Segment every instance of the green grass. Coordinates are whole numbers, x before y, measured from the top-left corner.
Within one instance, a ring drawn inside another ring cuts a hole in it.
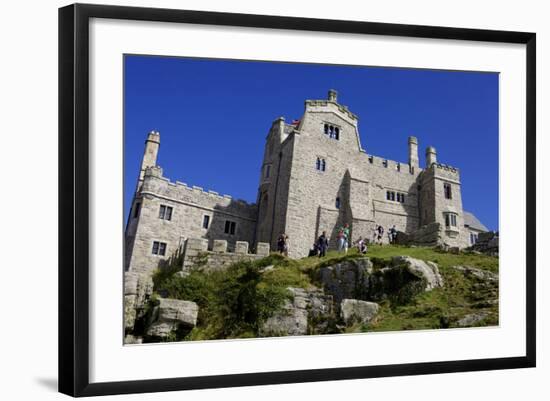
[[[197,268],[184,278],[175,273],[181,268],[177,266],[164,268],[154,275],[155,291],[162,292],[171,298],[195,301],[199,306],[198,324],[191,332],[171,339],[175,341],[257,337],[259,328],[266,319],[281,308],[285,301],[291,297],[286,287],[310,288],[321,285],[316,281],[319,268],[344,261],[363,257],[353,248],[346,254],[330,251],[324,258],[312,257],[294,260],[274,254],[255,262],[239,262],[222,271],[204,272]],[[472,266],[498,273],[498,258],[470,253],[450,254],[423,247],[385,246],[374,245],[369,247],[367,255],[377,266],[387,264],[393,256],[407,256],[437,263],[445,283],[445,287],[422,293],[404,303],[387,300],[380,302],[380,313],[371,324],[348,327],[344,332],[385,331],[444,328],[455,327],[458,320],[468,314],[483,311],[488,312],[488,317],[477,325],[498,325],[498,305],[487,304],[486,300],[498,298],[498,288],[480,288],[475,278],[465,276],[450,267],[458,265]]]

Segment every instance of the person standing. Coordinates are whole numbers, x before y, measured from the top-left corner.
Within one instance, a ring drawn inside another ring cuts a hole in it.
[[[378,235],[378,227],[379,227],[376,223],[374,226],[373,233],[372,242],[374,245],[377,241]]]
[[[286,257],[288,257],[289,249],[290,246],[289,239],[288,235],[284,234],[284,240],[283,255]]]
[[[393,225],[391,229],[389,231],[389,235],[390,243],[393,244],[394,244],[397,236],[397,231],[395,227],[395,225]]]
[[[349,224],[346,223],[344,227],[344,251],[347,255],[347,253],[349,247],[350,239],[350,235]]]
[[[345,253],[347,253],[349,236],[349,226],[347,223],[339,229],[337,238],[338,242],[338,252],[341,252],[343,249]]]
[[[328,248],[328,239],[326,235],[326,231],[323,231],[317,242],[317,247],[319,251],[319,257],[324,257]]]
[[[285,234],[283,233],[281,233],[278,238],[277,241],[277,251],[281,254],[285,253],[284,252],[285,244]]]
[[[378,229],[378,241],[381,246],[382,242],[383,236],[384,230],[384,229],[381,224],[380,226],[379,224]]]

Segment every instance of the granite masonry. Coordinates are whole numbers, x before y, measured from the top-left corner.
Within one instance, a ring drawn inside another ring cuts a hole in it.
[[[387,231],[393,226],[412,243],[465,248],[474,244],[479,234],[488,230],[471,214],[462,209],[460,169],[438,162],[436,148],[429,146],[426,150],[426,164],[422,169],[419,164],[417,137],[408,137],[408,162],[398,162],[370,154],[361,144],[357,116],[338,101],[337,92],[330,89],[327,100],[306,100],[304,113],[301,120],[288,124],[282,116],[273,122],[266,137],[263,161],[260,170],[257,199],[254,204],[166,178],[156,161],[160,145],[160,134],[154,131],[148,134],[139,178],[126,228],[125,243],[125,267],[127,271],[150,272],[181,254],[185,260],[185,249],[200,249],[215,260],[263,255],[275,249],[278,236],[284,232],[290,237],[289,257],[305,257],[318,236],[325,230],[330,238],[329,247],[335,247],[337,229],[344,224],[349,224],[353,242],[360,237],[372,239],[376,225],[382,225],[385,230],[383,241],[388,242]],[[233,257],[211,256],[219,253],[241,255]]]

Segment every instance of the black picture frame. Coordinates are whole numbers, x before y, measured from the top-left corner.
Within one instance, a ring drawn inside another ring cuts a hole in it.
[[[59,9],[59,391],[72,396],[88,396],[275,384],[397,376],[534,367],[536,363],[536,251],[536,170],[535,134],[536,110],[536,33],[439,27],[257,15],[98,5],[75,4]],[[89,221],[89,100],[88,62],[89,58],[89,23],[91,18],[169,22],[213,25],[395,36],[524,44],[526,48],[526,149],[527,153],[526,234],[526,354],[520,357],[403,364],[240,374],[95,383],[89,382]]]

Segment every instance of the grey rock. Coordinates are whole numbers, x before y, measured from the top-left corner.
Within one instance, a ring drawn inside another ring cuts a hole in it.
[[[195,302],[171,299],[160,299],[158,304],[154,307],[146,333],[149,336],[164,338],[168,337],[171,333],[180,328],[188,329],[189,330],[196,326],[199,307]]]
[[[480,312],[478,313],[468,314],[458,321],[457,324],[460,327],[466,327],[471,326],[483,320],[489,315],[488,312]]]
[[[499,279],[498,274],[486,270],[473,267],[465,266],[452,266],[452,268],[461,272],[466,276],[474,277],[479,280],[491,282],[496,283]]]
[[[368,278],[373,269],[372,262],[367,258],[360,258],[362,259],[348,260],[334,265],[321,268],[319,272],[320,280],[323,284],[325,289],[333,296],[336,303],[340,303],[344,298],[354,299],[356,298],[361,299],[366,297],[368,289]]]
[[[129,334],[127,335],[126,335],[124,340],[124,344],[129,345],[138,344],[142,344],[143,342],[143,338],[138,336],[134,336]]]
[[[306,289],[291,287],[286,288],[292,295],[292,301],[286,301],[281,310],[270,317],[265,321],[259,331],[260,336],[277,336],[304,335],[309,333],[322,331],[324,328],[314,324],[313,321],[319,321],[319,325],[326,324],[328,316],[333,312],[332,307],[332,297],[326,295],[319,289]]]
[[[425,290],[428,291],[438,287],[443,287],[444,284],[443,279],[439,272],[437,264],[429,261],[424,261],[407,256],[397,256],[392,259],[392,265],[397,266],[404,266],[410,273],[419,278],[425,279],[427,284]]]
[[[364,301],[355,299],[343,299],[340,305],[340,316],[347,326],[356,323],[363,323],[361,324],[369,323],[378,314],[379,306],[377,303]]]
[[[132,330],[134,327],[136,319],[137,319],[143,316],[145,305],[153,292],[153,281],[151,275],[146,273],[132,272],[125,272],[124,277],[124,322],[126,330]]]

